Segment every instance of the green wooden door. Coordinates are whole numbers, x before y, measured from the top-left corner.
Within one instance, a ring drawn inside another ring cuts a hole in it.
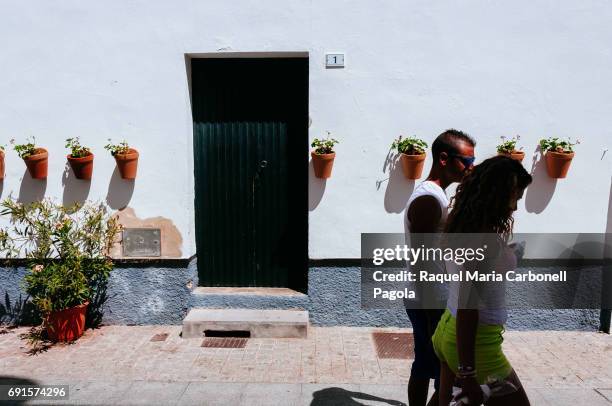
[[[273,63],[261,61],[230,60],[225,62],[204,60],[194,68],[193,77],[195,203],[197,256],[200,285],[207,286],[252,287],[289,287],[304,291],[306,287],[307,263],[307,138],[306,134],[307,116],[303,117],[303,100],[296,100],[296,96],[308,99],[304,92],[291,93],[286,80],[286,72]]]
[[[289,286],[288,274],[284,268],[281,253],[277,252],[277,247],[282,249],[284,228],[288,223],[288,201],[279,197],[287,193],[287,125],[280,122],[236,122],[232,123],[197,123],[194,128],[196,153],[198,157],[196,171],[200,175],[196,197],[196,212],[203,234],[198,247],[198,263],[205,271],[201,276],[203,284],[209,286]]]

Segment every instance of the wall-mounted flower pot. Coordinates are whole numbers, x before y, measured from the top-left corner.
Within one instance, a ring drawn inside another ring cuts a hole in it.
[[[517,151],[513,151],[512,153],[498,152],[498,155],[505,156],[506,156],[517,161],[522,162],[525,156],[525,155],[524,151],[519,151],[521,150]]]
[[[546,166],[548,175],[552,178],[565,178],[567,174],[570,167],[571,162],[574,156],[574,152],[568,153],[563,153],[551,151],[546,151],[545,156]]]
[[[4,179],[5,169],[5,156],[4,151],[0,150],[0,180],[2,180]]]
[[[42,148],[36,148],[35,153],[23,159],[30,174],[33,179],[46,179],[48,170],[48,153],[46,149]]]
[[[422,174],[425,158],[426,160],[426,154],[410,155],[402,153],[400,155],[400,159],[404,175],[408,179],[412,179],[412,180],[420,178]]]
[[[48,337],[51,341],[59,341],[66,342],[73,341],[82,336],[85,328],[86,313],[89,302],[82,303],[83,304],[70,308],[59,311],[55,311],[50,313],[46,321],[46,329]]]
[[[94,154],[90,154],[84,157],[75,158],[68,154],[67,159],[77,179],[87,180],[91,180],[92,177],[93,167]]]
[[[121,176],[124,179],[136,179],[137,171],[139,154],[137,150],[130,148],[128,154],[117,154],[114,156]]]
[[[316,154],[315,152],[311,152],[312,161],[315,175],[318,178],[326,179],[331,177],[332,170],[335,156],[335,152],[328,154]]]

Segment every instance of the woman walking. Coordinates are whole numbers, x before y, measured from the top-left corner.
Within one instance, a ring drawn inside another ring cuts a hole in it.
[[[452,387],[455,382],[461,387],[461,394],[455,398],[465,398],[470,406],[483,403],[483,393],[480,386],[493,381],[504,387],[505,395],[488,399],[486,405],[511,405],[516,406],[529,405],[529,401],[519,379],[502,351],[502,336],[507,316],[505,305],[505,290],[503,282],[476,282],[471,284],[464,282],[450,283],[447,308],[440,321],[432,338],[435,351],[441,362],[440,405],[448,406],[452,398]],[[486,246],[487,258],[483,262],[473,261],[459,265],[447,261],[447,272],[471,272],[503,274],[516,266],[516,258],[513,249],[507,245],[512,233],[514,213],[526,187],[531,183],[532,178],[519,162],[503,156],[486,159],[463,178],[451,203],[452,207],[445,230],[449,238],[473,241],[477,237],[480,246]]]

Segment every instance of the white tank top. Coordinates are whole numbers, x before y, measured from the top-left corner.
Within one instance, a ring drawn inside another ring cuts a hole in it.
[[[408,217],[408,214],[410,206],[415,199],[422,196],[434,196],[440,205],[441,213],[441,217],[437,232],[443,232],[448,215],[448,211],[449,201],[444,190],[437,184],[431,181],[422,181],[414,190],[407,203],[404,215],[404,226],[406,235],[408,236],[410,231],[410,221]]]
[[[414,200],[422,196],[433,196],[437,201],[441,210],[441,217],[436,232],[443,233],[448,215],[448,211],[449,201],[444,190],[434,182],[426,180],[419,184],[414,190],[407,203],[404,214],[404,224],[406,245],[411,246],[410,237],[410,222],[408,214],[411,205]],[[448,296],[448,287],[444,284],[436,282],[431,286],[432,282],[428,282],[427,289],[428,294],[436,296],[432,300],[437,302],[436,307],[444,309]],[[443,274],[446,272],[444,261],[438,261],[434,263],[436,272]],[[419,291],[417,284],[413,283],[409,283],[410,288]],[[407,266],[410,271],[410,265],[408,262]],[[431,303],[431,299],[426,301]],[[427,305],[426,308],[433,307]]]

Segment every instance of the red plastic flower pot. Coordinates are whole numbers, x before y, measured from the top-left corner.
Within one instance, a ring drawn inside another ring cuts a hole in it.
[[[66,157],[77,179],[87,180],[91,180],[92,177],[93,167],[94,154],[90,154],[84,157],[74,158],[70,154]]]
[[[137,150],[130,148],[128,154],[117,154],[114,156],[120,173],[123,179],[135,179],[137,174],[137,170],[139,154]]]
[[[66,342],[73,341],[82,336],[85,328],[86,313],[89,302],[82,303],[83,304],[70,308],[59,311],[51,312],[47,318],[46,329],[48,337],[51,341],[59,341]]]
[[[42,148],[37,148],[33,154],[23,159],[30,174],[33,179],[46,179],[48,170],[48,153],[46,149]]]
[[[420,178],[422,174],[425,158],[426,160],[426,154],[410,155],[402,153],[401,152],[400,157],[401,163],[404,175],[408,179],[412,179],[412,180]]]
[[[314,152],[311,152],[313,167],[315,175],[318,178],[326,179],[331,177],[332,170],[335,156],[335,153],[325,154],[318,154]]]

